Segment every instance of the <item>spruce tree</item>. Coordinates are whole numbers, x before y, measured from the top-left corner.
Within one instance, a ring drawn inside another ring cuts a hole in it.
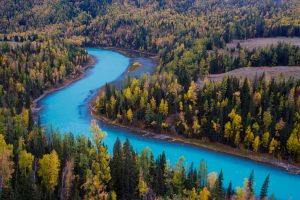
[[[269,181],[270,175],[267,175],[267,177],[265,179],[260,192],[260,199],[263,200],[266,198],[267,198],[268,192]]]
[[[254,182],[254,170],[252,170],[249,177],[248,182],[248,186],[247,184],[249,192],[249,193],[247,197],[247,199],[251,199],[251,198],[254,194],[254,188],[253,190]]]
[[[123,199],[134,199],[136,196],[136,190],[138,182],[138,171],[136,159],[136,155],[128,139],[127,138],[125,142],[123,145],[124,158],[123,171],[122,176],[123,174],[123,186],[122,195]]]
[[[166,175],[165,170],[166,172],[166,157],[164,151],[159,157],[159,165],[157,166],[159,169],[159,177],[158,175],[159,179],[158,178],[159,186],[159,194],[164,195],[166,192],[166,177],[167,179]]]
[[[201,160],[200,164],[198,178],[199,176],[199,182],[198,180],[200,188],[201,189],[206,186],[207,182],[207,177],[208,171],[206,162],[203,160]]]
[[[223,171],[221,170],[219,175],[216,181],[215,186],[213,190],[212,195],[213,199],[217,199],[219,200],[224,199],[223,184]]]
[[[123,161],[123,157],[122,146],[121,142],[119,138],[117,138],[113,148],[113,157],[111,160],[111,171],[112,181],[113,187],[117,195],[117,196],[121,196],[122,188],[122,177],[123,169],[122,171]]]
[[[226,195],[226,199],[231,199],[231,197],[234,193],[234,191],[232,187],[232,183],[230,180],[230,182],[227,189]]]

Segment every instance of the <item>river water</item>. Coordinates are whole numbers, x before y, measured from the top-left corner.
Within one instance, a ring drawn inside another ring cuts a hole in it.
[[[222,168],[224,175],[224,186],[226,187],[231,180],[234,187],[239,186],[243,186],[243,179],[248,176],[253,168],[255,172],[255,191],[258,196],[262,184],[267,174],[270,174],[269,194],[274,193],[277,199],[289,199],[300,200],[300,176],[291,174],[283,170],[266,165],[241,158],[207,150],[183,144],[142,137],[120,128],[116,128],[99,122],[101,128],[108,133],[108,137],[103,142],[108,146],[110,154],[112,153],[113,145],[118,136],[123,142],[127,137],[136,151],[141,151],[148,146],[156,156],[165,151],[167,159],[173,164],[178,160],[180,156],[185,156],[187,166],[193,162],[194,166],[198,167],[200,160],[204,159],[208,163],[208,167],[210,172],[214,171],[219,172]],[[92,118],[88,109],[89,102],[95,95],[98,89],[106,83],[117,79],[127,68],[131,59],[114,51],[92,48],[87,48],[88,53],[94,56],[97,60],[96,64],[86,72],[86,76],[64,88],[48,95],[39,101],[38,104],[41,108],[40,115],[42,124],[56,129],[57,128],[62,132],[72,132],[76,135],[81,134],[85,134],[89,135],[90,122]],[[150,59],[146,58],[138,58],[150,63]]]

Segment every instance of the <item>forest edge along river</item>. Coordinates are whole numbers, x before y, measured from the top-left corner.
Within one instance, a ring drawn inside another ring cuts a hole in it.
[[[209,172],[213,171],[218,172],[222,169],[224,174],[225,185],[232,181],[234,187],[243,185],[244,178],[249,176],[252,169],[255,171],[255,190],[257,195],[267,174],[270,174],[269,194],[274,193],[277,199],[286,199],[291,198],[296,200],[300,198],[300,192],[298,188],[300,181],[300,176],[289,173],[288,171],[246,159],[185,144],[179,142],[175,142],[140,136],[127,129],[112,126],[99,120],[99,124],[103,131],[107,132],[108,136],[105,138],[104,142],[108,147],[110,154],[112,153],[113,145],[117,137],[123,142],[127,137],[136,151],[140,152],[148,146],[156,157],[164,151],[171,165],[177,162],[182,155],[185,159],[186,164],[194,163],[197,168],[201,160],[205,160],[208,165]],[[68,86],[47,95],[40,99],[36,105],[40,107],[39,114],[42,125],[54,128],[59,129],[61,133],[68,132],[72,132],[75,136],[79,134],[89,134],[90,121],[94,118],[89,111],[89,104],[100,88],[106,83],[122,79],[124,72],[132,61],[132,59],[139,59],[140,62],[144,62],[149,68],[154,67],[154,64],[150,58],[144,57],[130,58],[122,54],[115,51],[95,48],[87,48],[88,53],[96,59],[96,63],[91,68],[87,69],[84,76],[68,85]]]

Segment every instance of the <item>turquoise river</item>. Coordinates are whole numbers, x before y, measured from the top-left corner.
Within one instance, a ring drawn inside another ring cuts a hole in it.
[[[102,129],[108,133],[108,137],[104,141],[108,147],[111,154],[113,145],[118,136],[123,142],[127,137],[136,151],[141,151],[148,146],[156,156],[164,151],[168,160],[173,164],[178,160],[180,156],[184,156],[187,164],[199,165],[200,160],[204,159],[208,163],[209,171],[214,171],[218,172],[222,169],[224,173],[225,186],[227,186],[231,179],[234,186],[243,186],[244,177],[248,177],[253,168],[255,172],[255,190],[258,195],[261,187],[261,186],[267,174],[270,173],[269,195],[273,192],[278,199],[287,199],[300,200],[300,175],[295,175],[291,174],[286,171],[267,165],[255,162],[241,158],[207,150],[180,143],[164,141],[156,139],[147,138],[134,134],[127,130],[113,127],[99,122]],[[88,53],[94,56],[97,61],[95,65],[86,71],[86,76],[64,88],[48,95],[39,101],[38,105],[42,108],[40,112],[41,122],[44,125],[51,126],[58,129],[62,132],[72,132],[76,135],[81,134],[89,134],[89,128],[92,117],[89,111],[89,102],[95,95],[98,89],[106,83],[117,79],[127,68],[130,62],[130,58],[114,51],[92,48],[87,48]]]

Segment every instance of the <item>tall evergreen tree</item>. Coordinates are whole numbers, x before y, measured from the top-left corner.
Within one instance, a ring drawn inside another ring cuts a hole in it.
[[[201,189],[207,185],[207,176],[208,174],[207,163],[203,160],[200,161],[199,174],[198,173],[199,181],[199,185]]]
[[[122,177],[123,171],[123,167],[122,169],[123,163],[123,155],[122,146],[121,142],[119,138],[117,138],[113,148],[113,156],[110,163],[111,167],[112,184],[117,196],[121,196],[122,188],[122,183],[123,175]]]
[[[226,199],[231,199],[231,198],[234,193],[234,191],[232,187],[232,183],[230,180],[226,193]]]
[[[123,177],[123,181],[122,186],[123,184],[122,193],[122,199],[134,199],[136,196],[136,190],[138,183],[138,172],[136,160],[136,155],[132,148],[132,147],[128,139],[127,138],[123,145],[124,158],[123,173],[122,172]]]
[[[253,190],[254,182],[254,170],[252,170],[248,179],[248,183],[247,188],[248,186],[249,193],[247,197],[247,199],[251,199],[254,195],[254,188]]]
[[[219,175],[217,179],[214,187],[212,193],[212,197],[213,199],[217,199],[220,200],[225,199],[225,197],[223,189],[223,171],[221,170]]]
[[[260,192],[260,198],[261,200],[265,200],[266,199],[268,195],[268,191],[269,183],[270,175],[267,175],[267,177],[265,179]]]

